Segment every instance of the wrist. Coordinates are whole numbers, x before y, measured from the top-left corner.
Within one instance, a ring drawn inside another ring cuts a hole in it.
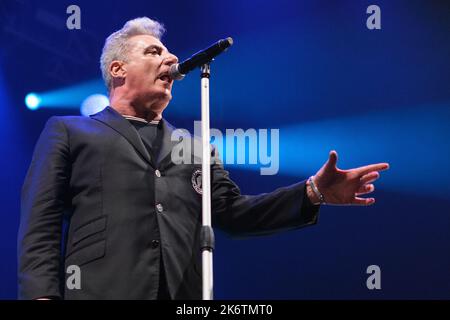
[[[306,194],[310,201],[313,205],[317,205],[320,204],[320,200],[314,192],[311,186],[309,179],[306,182]]]
[[[318,189],[314,182],[314,176],[312,176],[307,180],[306,185],[306,193],[311,202],[315,205],[324,204],[325,200],[323,195]]]

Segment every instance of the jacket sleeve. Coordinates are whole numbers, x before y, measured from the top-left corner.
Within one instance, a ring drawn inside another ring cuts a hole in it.
[[[312,204],[306,194],[306,185],[305,181],[289,186],[280,188],[272,192],[253,196],[245,195],[241,195],[239,188],[229,177],[229,174],[215,155],[212,160],[213,162],[211,175],[212,179],[212,220],[215,226],[219,227],[232,236],[249,236],[270,234],[280,231],[290,230],[317,223],[320,206]]]
[[[18,269],[19,299],[33,299],[41,297],[54,297],[61,298],[61,273],[60,269],[61,253],[61,241],[63,214],[68,190],[70,171],[68,133],[63,123],[56,117],[52,117],[48,121],[38,140],[29,169],[22,188],[21,201],[21,213],[18,237]]]

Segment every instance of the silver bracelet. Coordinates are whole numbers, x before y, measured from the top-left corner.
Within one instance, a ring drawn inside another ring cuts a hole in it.
[[[311,187],[316,196],[319,198],[320,204],[324,204],[325,202],[325,200],[323,194],[319,191],[314,182],[313,179],[314,176],[312,176],[308,179]]]

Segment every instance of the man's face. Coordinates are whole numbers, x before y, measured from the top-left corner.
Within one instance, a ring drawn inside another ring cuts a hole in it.
[[[168,75],[169,67],[178,61],[177,57],[169,52],[165,46],[155,37],[148,35],[138,35],[128,39],[129,49],[127,57],[127,61],[124,65],[126,72],[125,81],[133,96],[138,104],[148,107],[151,107],[153,111],[162,111],[168,104],[172,97],[171,92],[173,81]]]

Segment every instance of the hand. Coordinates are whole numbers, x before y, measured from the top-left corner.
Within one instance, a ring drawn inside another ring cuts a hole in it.
[[[336,151],[331,151],[329,155],[329,159],[315,175],[313,181],[320,192],[323,196],[326,204],[343,205],[361,205],[365,206],[375,204],[375,198],[364,198],[358,197],[372,192],[376,189],[372,183],[380,177],[379,172],[389,169],[389,163],[381,163],[364,166],[348,170],[342,170],[336,167],[338,155]]]

